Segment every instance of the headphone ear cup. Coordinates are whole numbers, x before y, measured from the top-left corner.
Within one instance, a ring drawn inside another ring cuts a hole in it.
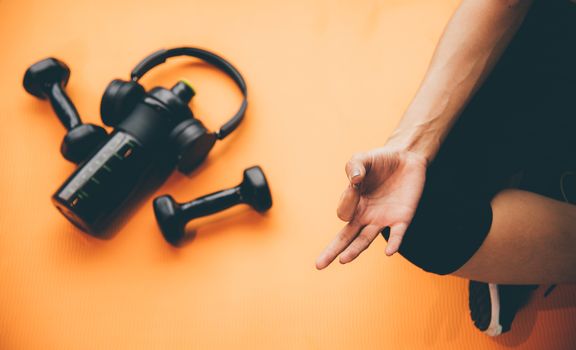
[[[199,120],[195,119],[186,119],[177,125],[171,134],[170,139],[178,155],[178,168],[180,172],[187,174],[191,172],[203,162],[214,145],[217,139],[215,134],[209,132]]]
[[[117,126],[130,112],[138,102],[142,100],[146,92],[144,88],[138,83],[134,81],[126,81],[115,79],[107,87],[103,95],[100,108],[101,112],[101,117],[104,124],[113,127]]]

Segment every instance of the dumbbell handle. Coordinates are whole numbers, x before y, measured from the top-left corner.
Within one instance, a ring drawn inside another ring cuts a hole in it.
[[[184,219],[187,221],[219,212],[238,204],[243,203],[240,186],[231,188],[203,196],[189,202],[181,204],[181,208],[184,215]]]
[[[70,130],[82,124],[77,110],[64,90],[60,84],[54,83],[56,84],[52,84],[47,94],[52,107],[58,118],[67,130]]]

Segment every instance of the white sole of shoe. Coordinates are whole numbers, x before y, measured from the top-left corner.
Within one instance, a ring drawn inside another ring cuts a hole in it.
[[[490,323],[488,327],[484,332],[486,334],[493,337],[500,335],[502,332],[502,326],[500,323],[500,319],[499,315],[500,311],[500,306],[498,288],[497,284],[493,284],[489,283],[489,289],[491,304],[491,318]]]

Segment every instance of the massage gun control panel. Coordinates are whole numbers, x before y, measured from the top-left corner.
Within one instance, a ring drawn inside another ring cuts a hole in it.
[[[71,221],[85,231],[90,231],[94,229],[87,223],[106,222],[107,217],[112,215],[111,210],[121,204],[122,199],[128,197],[136,184],[139,175],[145,173],[148,166],[146,151],[138,141],[130,135],[120,131],[113,134],[110,139],[83,167],[79,167],[73,175],[57,190],[52,199],[57,208]]]

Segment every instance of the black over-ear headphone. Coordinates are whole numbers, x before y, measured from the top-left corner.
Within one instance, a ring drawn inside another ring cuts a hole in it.
[[[245,81],[237,69],[220,56],[202,49],[189,47],[182,47],[165,50],[160,50],[148,56],[133,69],[130,81],[114,80],[108,85],[101,102],[102,121],[115,129],[109,136],[102,127],[82,123],[76,109],[64,90],[70,74],[69,68],[62,62],[54,58],[47,58],[31,66],[25,73],[23,84],[26,91],[42,99],[49,99],[55,112],[68,131],[62,143],[61,151],[65,158],[79,165],[76,170],[52,197],[54,204],[72,222],[85,231],[97,235],[104,228],[142,184],[155,165],[168,163],[185,173],[190,172],[204,160],[218,139],[223,139],[236,129],[243,119],[247,106],[247,90]],[[195,92],[189,84],[181,80],[170,89],[156,87],[147,92],[138,82],[143,75],[168,59],[177,56],[188,56],[200,59],[220,69],[232,78],[244,96],[241,106],[237,113],[216,132],[211,132],[194,116],[188,105]]]
[[[241,91],[244,97],[240,107],[236,114],[215,133],[210,133],[199,119],[187,118],[177,125],[170,135],[170,137],[180,156],[179,169],[186,173],[190,172],[205,158],[217,139],[223,139],[236,129],[244,117],[247,106],[247,89],[245,81],[237,69],[221,57],[213,53],[198,48],[182,47],[181,48],[165,49],[160,50],[143,59],[131,72],[131,81],[116,79],[109,84],[104,93],[101,103],[101,114],[102,120],[107,126],[115,127],[133,110],[136,105],[145,95],[146,91],[138,82],[147,72],[170,58],[180,56],[187,56],[201,59],[218,68],[232,78]],[[177,108],[179,101],[173,101],[172,96],[163,92],[167,102]]]

